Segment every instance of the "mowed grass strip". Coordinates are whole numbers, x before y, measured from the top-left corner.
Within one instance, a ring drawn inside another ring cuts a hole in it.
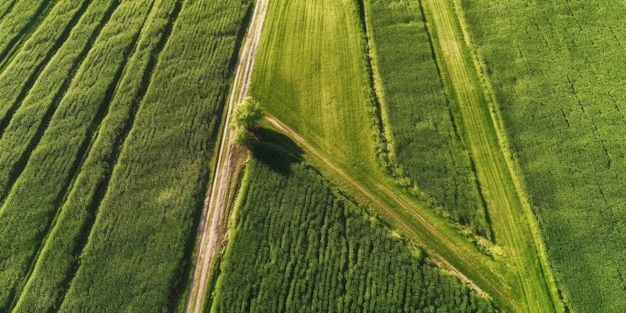
[[[0,295],[0,309],[6,310],[25,283],[24,275],[29,271],[39,248],[59,208],[67,195],[68,188],[75,176],[103,117],[117,85],[129,52],[135,44],[141,27],[147,16],[148,9],[142,9],[128,2],[123,2],[117,8],[95,42],[66,92],[39,143],[28,160],[28,163],[15,183],[0,210],[0,259],[4,260],[0,284],[6,287]],[[141,3],[149,8],[150,1]]]
[[[35,264],[32,272],[13,311],[18,312],[50,311],[58,307],[78,264],[78,256],[84,245],[96,215],[99,204],[106,191],[112,170],[111,164],[115,164],[123,143],[133,123],[135,114],[151,78],[156,60],[164,44],[167,40],[179,8],[173,1],[157,1],[143,28],[136,48],[127,64],[118,89],[111,102],[109,112],[103,121],[93,145],[72,186],[67,198],[64,202]]]
[[[425,0],[423,4],[428,18],[433,26],[433,36],[437,44],[436,49],[445,79],[457,99],[460,110],[467,139],[470,146],[482,192],[489,212],[496,243],[505,249],[507,255],[501,260],[510,264],[514,270],[510,277],[516,289],[515,297],[522,310],[532,312],[563,311],[550,271],[546,256],[540,244],[542,239],[538,237],[537,225],[532,212],[521,197],[525,196],[515,183],[512,170],[506,162],[507,153],[498,138],[494,117],[489,111],[491,109],[472,56],[461,28],[462,24],[456,12],[455,4],[445,0]]]
[[[460,125],[455,125],[455,115],[458,119],[457,107],[455,98],[446,94],[437,66],[424,18],[418,1],[392,1],[368,0],[364,2],[372,52],[373,67],[377,82],[376,90],[387,118],[385,127],[390,136],[389,148],[396,165],[392,172],[400,184],[407,187],[410,193],[429,199],[431,207],[436,207],[457,222],[470,228],[474,233],[490,238],[491,230],[478,187]]]
[[[356,3],[348,0],[330,0],[310,1],[278,0],[269,3],[265,26],[253,75],[250,93],[271,113],[295,129],[327,155],[331,155],[339,165],[353,168],[360,166],[369,170],[379,170],[375,158],[375,139],[377,135],[373,120],[375,109],[371,100],[364,51],[364,43]]]
[[[79,257],[79,266],[60,307],[59,312],[74,312],[98,310],[109,312],[133,311],[148,312],[175,311],[186,279],[196,228],[209,176],[207,165],[213,152],[230,75],[229,68],[244,15],[250,3],[236,3],[225,0],[181,1],[181,10],[173,26],[170,37],[158,58],[148,87],[135,117],[133,126],[124,142],[99,208],[85,248]]]

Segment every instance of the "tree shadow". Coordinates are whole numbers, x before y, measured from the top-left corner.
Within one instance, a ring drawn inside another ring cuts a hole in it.
[[[273,170],[283,175],[288,175],[291,171],[291,164],[301,162],[303,159],[304,150],[299,146],[290,138],[287,136],[270,129],[264,128],[260,128],[255,131],[255,135],[258,140],[252,144],[250,148],[252,156],[259,161],[270,167]]]

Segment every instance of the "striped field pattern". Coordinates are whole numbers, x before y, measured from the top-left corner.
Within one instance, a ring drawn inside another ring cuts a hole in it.
[[[94,311],[113,312],[140,310],[145,312],[174,311],[186,281],[185,262],[189,258],[206,185],[210,175],[207,168],[217,136],[237,42],[249,2],[140,0],[69,1],[15,0],[0,4],[0,224],[0,312]]]

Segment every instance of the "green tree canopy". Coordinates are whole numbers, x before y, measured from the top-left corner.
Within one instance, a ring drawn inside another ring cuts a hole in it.
[[[255,138],[254,132],[258,129],[260,120],[264,117],[264,113],[260,106],[259,102],[249,96],[248,96],[234,108],[233,115],[229,126],[235,133],[232,142],[235,144],[249,145]]]

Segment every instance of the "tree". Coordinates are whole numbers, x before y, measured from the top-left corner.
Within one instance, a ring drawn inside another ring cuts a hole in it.
[[[235,135],[234,135],[231,143],[248,146],[254,142],[256,138],[255,131],[257,131],[259,127],[259,121],[263,118],[264,114],[258,101],[248,96],[234,108],[233,115],[229,127],[230,129],[234,130]]]

